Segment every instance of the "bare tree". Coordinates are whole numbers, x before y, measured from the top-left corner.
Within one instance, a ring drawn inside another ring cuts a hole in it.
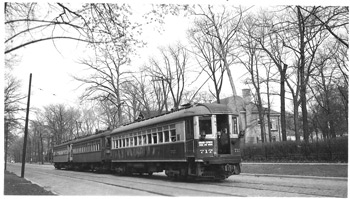
[[[47,128],[50,130],[53,140],[54,144],[59,144],[63,142],[74,138],[75,137],[76,129],[76,121],[79,119],[80,115],[79,111],[73,108],[67,106],[63,104],[59,104],[55,105],[52,104],[44,107],[44,112],[43,112]]]
[[[82,82],[82,84],[87,86],[84,92],[81,97],[81,100],[89,100],[108,101],[108,104],[111,104],[117,107],[116,112],[118,116],[118,123],[112,124],[111,128],[114,128],[122,124],[122,102],[120,90],[121,86],[120,86],[126,79],[125,75],[129,72],[123,72],[121,68],[128,63],[128,59],[121,54],[121,52],[117,51],[113,53],[107,50],[101,52],[103,56],[96,56],[95,59],[85,60],[81,61],[81,64],[87,66],[89,70],[93,73],[85,77],[83,76],[74,76],[75,80]]]
[[[175,47],[161,48],[160,50],[162,58],[162,64],[154,58],[150,58],[150,65],[147,69],[147,71],[153,79],[153,81],[159,81],[166,84],[172,97],[173,101],[173,106],[175,110],[179,108],[180,104],[182,101],[183,93],[185,89],[185,82],[186,80],[185,75],[189,57],[188,53],[181,44],[177,44]],[[166,93],[165,86],[163,86],[163,90],[166,95]]]
[[[54,41],[58,39],[67,39],[91,43],[109,43],[115,40],[124,38],[127,33],[124,31],[128,26],[137,27],[139,24],[129,24],[125,22],[130,11],[129,7],[125,5],[109,4],[83,4],[77,8],[69,4],[57,3],[15,3],[5,2],[5,28],[6,32],[5,45],[5,54],[12,52],[29,45],[44,41]],[[108,20],[115,26],[109,29],[103,23]],[[112,39],[108,37],[110,30],[116,33]]]
[[[76,122],[76,135],[79,136],[90,134],[93,134],[96,130],[100,128],[100,121],[101,119],[99,115],[98,109],[99,103],[94,101],[90,103],[85,103],[83,107],[79,108],[80,112],[80,116],[78,120],[74,121]]]
[[[197,62],[201,69],[199,72],[199,77],[204,71],[212,81],[214,85],[214,92],[210,91],[212,95],[216,98],[217,103],[220,103],[220,95],[223,83],[224,75],[226,69],[223,65],[223,63],[213,44],[215,43],[216,38],[207,34],[207,23],[204,19],[199,19],[194,22],[194,27],[188,30],[188,37],[194,49],[195,58]]]
[[[317,103],[316,107],[320,107],[326,115],[326,121],[328,128],[331,137],[336,137],[336,128],[335,126],[337,117],[334,116],[334,112],[339,112],[339,110],[336,110],[334,106],[336,105],[343,104],[344,115],[347,115],[346,104],[344,103],[333,103],[330,101],[340,101],[333,95],[340,96],[340,90],[334,88],[344,86],[343,74],[339,67],[337,67],[337,63],[334,58],[338,53],[337,42],[332,41],[328,41],[323,48],[319,50],[316,56],[314,64],[315,66],[315,73],[309,77],[313,78],[308,86],[312,93],[312,97]]]
[[[237,96],[235,85],[232,76],[230,67],[235,58],[234,54],[236,51],[237,45],[235,45],[236,39],[236,34],[240,26],[243,11],[239,8],[230,7],[232,8],[232,10],[228,9],[224,6],[219,8],[208,5],[206,8],[199,6],[199,11],[194,11],[194,14],[202,18],[203,21],[200,28],[203,30],[206,29],[205,35],[212,38],[211,43],[209,43],[218,55],[221,62],[222,62],[223,68],[225,68],[229,79],[232,91],[233,97]]]
[[[8,126],[9,124],[9,129],[13,129],[21,126],[20,121],[24,119],[20,117],[19,113],[25,111],[25,109],[23,106],[23,101],[21,101],[27,97],[21,93],[20,90],[21,86],[21,82],[16,78],[12,75],[6,71],[5,75],[4,102],[4,114],[7,118]]]
[[[308,142],[309,134],[307,104],[307,87],[309,80],[310,75],[314,70],[313,64],[316,53],[318,49],[329,33],[324,31],[324,26],[318,22],[314,15],[320,15],[320,9],[317,7],[305,7],[298,6],[294,7],[289,8],[292,21],[289,26],[295,27],[296,31],[292,32],[293,36],[287,41],[285,41],[284,45],[292,50],[297,58],[297,72],[299,81],[300,93],[300,98],[302,114],[303,126],[304,139]],[[305,9],[309,11],[307,13]]]
[[[254,39],[254,35],[257,30],[256,19],[250,16],[244,19],[242,23],[242,27],[241,31],[242,35],[240,38],[240,45],[241,43],[243,53],[238,58],[241,64],[245,66],[250,76],[246,83],[252,84],[255,90],[256,102],[257,107],[258,111],[260,124],[261,138],[262,142],[266,142],[266,136],[265,121],[264,117],[265,113],[265,110],[263,106],[263,101],[261,93],[262,76],[260,75],[261,71],[260,67],[261,65],[261,57],[262,52],[259,49],[259,43]]]
[[[317,14],[303,7],[300,7],[302,10],[307,12],[316,18],[325,28],[339,43],[343,45],[347,48],[349,48],[348,38],[349,32],[349,7],[347,6],[329,6],[323,7],[319,6],[318,8],[320,14]]]
[[[260,43],[259,49],[261,49],[265,52],[275,65],[278,70],[280,79],[278,80],[280,84],[280,92],[281,116],[281,128],[282,140],[285,141],[287,140],[286,133],[286,111],[285,94],[286,96],[285,85],[286,79],[288,66],[287,61],[290,50],[284,46],[284,41],[288,35],[289,30],[284,27],[284,20],[283,14],[268,15],[269,12],[263,10],[258,17],[260,19],[258,23],[259,28],[258,35],[253,37]],[[296,129],[296,136],[298,141],[298,133]]]

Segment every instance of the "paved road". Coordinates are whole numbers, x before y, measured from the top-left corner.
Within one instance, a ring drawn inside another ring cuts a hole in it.
[[[270,176],[252,175],[244,174],[236,176],[232,176],[223,182],[178,182],[170,180],[162,173],[151,176],[134,176],[128,177],[109,174],[98,174],[90,172],[81,172],[61,170],[55,170],[53,166],[47,165],[26,164],[25,178],[59,195],[112,195],[135,196],[204,196],[263,197],[347,197],[347,180],[335,178],[306,178],[286,176]],[[21,164],[8,164],[7,169],[20,176]]]

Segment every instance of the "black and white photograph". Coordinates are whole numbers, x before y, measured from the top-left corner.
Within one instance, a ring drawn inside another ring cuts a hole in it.
[[[58,2],[52,1],[10,1],[1,3],[4,48],[1,83],[3,87],[3,142],[3,178],[1,186],[3,197],[20,196],[72,196],[151,197],[304,197],[348,198],[348,122],[349,34],[349,3],[340,0],[328,1],[248,1],[220,0],[212,1],[134,0]]]

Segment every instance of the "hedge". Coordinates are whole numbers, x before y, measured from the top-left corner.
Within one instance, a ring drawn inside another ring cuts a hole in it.
[[[265,161],[288,162],[348,162],[348,137],[341,137],[315,142],[309,143],[302,141],[289,141],[281,142],[263,143],[253,144],[241,143],[241,153],[243,161]]]

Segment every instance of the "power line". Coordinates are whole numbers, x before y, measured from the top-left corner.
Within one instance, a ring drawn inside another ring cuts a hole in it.
[[[32,85],[33,88],[42,91],[40,92],[44,92],[44,93],[53,97],[55,97],[63,100],[67,102],[80,105],[80,104],[75,101],[73,101],[70,99],[68,99],[56,94],[57,93],[53,93],[50,91],[48,91],[42,88],[35,86],[37,85]]]

